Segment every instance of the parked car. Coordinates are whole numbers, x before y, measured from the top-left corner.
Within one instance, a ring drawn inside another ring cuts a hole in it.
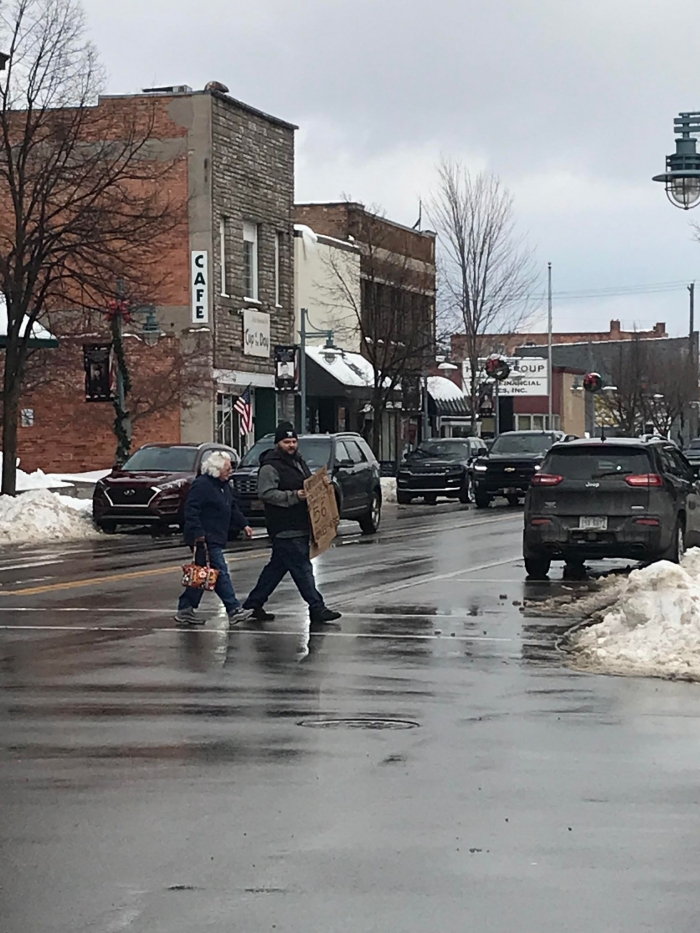
[[[325,465],[335,489],[340,517],[358,521],[363,532],[369,534],[375,533],[380,524],[382,501],[379,463],[361,435],[353,433],[340,433],[331,435],[303,435],[299,437],[299,447],[301,454],[314,473]],[[264,506],[257,496],[257,479],[261,455],[274,446],[274,436],[270,434],[260,439],[243,458],[233,476],[233,481],[243,512],[250,521],[264,521]]]
[[[236,451],[224,445],[213,443],[180,445],[152,444],[143,446],[128,459],[121,468],[115,467],[110,474],[97,482],[93,496],[93,516],[97,525],[106,532],[114,532],[118,525],[150,525],[154,531],[173,526],[184,527],[184,506],[191,484],[200,471],[202,460],[214,450],[223,450],[231,456],[234,466],[238,464],[239,456]]]
[[[403,504],[410,503],[414,498],[421,497],[427,502],[434,503],[438,496],[458,498],[465,503],[474,500],[474,463],[478,457],[487,453],[487,446],[480,437],[447,439],[435,438],[422,441],[414,450],[409,452],[400,465],[397,474],[397,501]]]
[[[684,453],[687,459],[693,467],[700,467],[700,438],[696,438],[691,440],[688,446],[684,451]]]
[[[695,471],[677,446],[663,439],[614,438],[608,441],[598,439],[578,440],[553,446],[533,480],[525,502],[523,551],[528,575],[539,580],[547,576],[552,560],[562,560],[571,566],[581,568],[586,559],[613,558],[632,558],[648,561],[663,559],[678,562],[687,544],[700,543],[700,488]]]
[[[561,432],[519,431],[517,432],[505,432],[497,437],[488,452],[478,459],[474,466],[475,484],[475,501],[478,508],[487,508],[495,496],[505,496],[510,506],[517,506],[526,493],[533,477],[548,450],[555,442],[562,441],[568,436]]]

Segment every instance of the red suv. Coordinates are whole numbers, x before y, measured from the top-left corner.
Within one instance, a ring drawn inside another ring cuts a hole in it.
[[[177,445],[151,444],[143,446],[129,458],[121,468],[115,467],[110,474],[97,482],[93,496],[93,515],[96,525],[109,534],[120,524],[151,525],[153,530],[163,530],[169,526],[184,526],[184,506],[191,484],[200,471],[203,459],[213,451],[220,450],[230,454],[235,469],[240,457],[233,449],[219,444],[207,443],[199,445],[181,444]]]

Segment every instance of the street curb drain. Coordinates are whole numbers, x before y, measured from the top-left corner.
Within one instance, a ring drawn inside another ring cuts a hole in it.
[[[405,730],[420,727],[420,723],[410,720],[366,718],[345,718],[341,719],[311,719],[298,721],[297,725],[308,728],[342,728],[376,730]]]

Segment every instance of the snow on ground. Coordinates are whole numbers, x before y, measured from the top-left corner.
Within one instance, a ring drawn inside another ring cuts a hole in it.
[[[92,519],[92,502],[52,492],[47,489],[35,489],[16,496],[0,496],[0,544],[16,544],[39,543],[50,541],[98,537],[102,534],[94,525]]]
[[[91,471],[80,473],[46,473],[40,469],[28,474],[20,468],[18,460],[17,477],[17,491],[23,491],[37,489],[52,489],[69,488],[77,484],[93,484],[106,475],[110,474],[110,469]],[[0,470],[2,466],[2,455],[0,451]]]
[[[396,492],[396,479],[392,477],[382,477],[381,479],[382,499],[384,503],[394,503],[397,501]]]
[[[700,549],[693,548],[685,556],[681,565],[660,561],[631,573],[626,581],[619,581],[617,599],[605,612],[601,621],[578,631],[570,637],[568,646],[578,666],[603,672],[700,680]]]

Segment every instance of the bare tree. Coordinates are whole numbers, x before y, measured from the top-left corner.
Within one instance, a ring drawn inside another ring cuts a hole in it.
[[[680,424],[682,430],[690,403],[695,400],[697,393],[697,379],[694,375],[689,346],[682,346],[679,353],[676,345],[661,346],[658,342],[636,337],[617,346],[609,364],[609,380],[616,390],[597,397],[596,406],[600,416],[606,417],[606,423],[614,423],[625,436],[633,436],[643,433],[650,427],[661,436],[668,436],[675,424]]]
[[[120,277],[142,292],[153,287],[153,270],[159,258],[152,245],[157,236],[179,221],[168,197],[168,176],[175,163],[155,159],[149,148],[156,111],[143,108],[129,117],[119,107],[94,108],[102,77],[93,46],[84,38],[84,22],[79,0],[13,0],[0,17],[0,43],[9,57],[0,84],[0,284],[7,306],[7,340],[3,378],[3,450],[2,493],[15,494],[18,412],[29,351],[29,339],[33,323],[54,308],[104,307]]]
[[[406,389],[411,382],[416,382],[434,357],[436,344],[435,297],[435,275],[428,265],[411,258],[408,245],[402,241],[413,234],[387,223],[380,210],[374,208],[362,212],[355,238],[361,253],[361,280],[358,287],[356,267],[343,251],[331,251],[327,258],[331,284],[325,287],[325,302],[331,313],[338,314],[338,326],[348,336],[358,337],[362,354],[372,366],[371,404],[373,411],[372,431],[369,440],[375,452],[379,451],[381,432],[381,415],[397,392]]]
[[[428,210],[431,221],[436,227],[442,252],[440,266],[444,302],[460,328],[464,328],[465,356],[470,366],[470,384],[464,388],[468,390],[473,425],[477,415],[479,390],[484,375],[479,372],[479,359],[490,352],[486,336],[513,333],[523,326],[531,315],[538,279],[532,254],[523,237],[516,233],[512,196],[496,177],[486,171],[473,175],[458,162],[443,161],[438,168],[438,184],[429,202]]]

